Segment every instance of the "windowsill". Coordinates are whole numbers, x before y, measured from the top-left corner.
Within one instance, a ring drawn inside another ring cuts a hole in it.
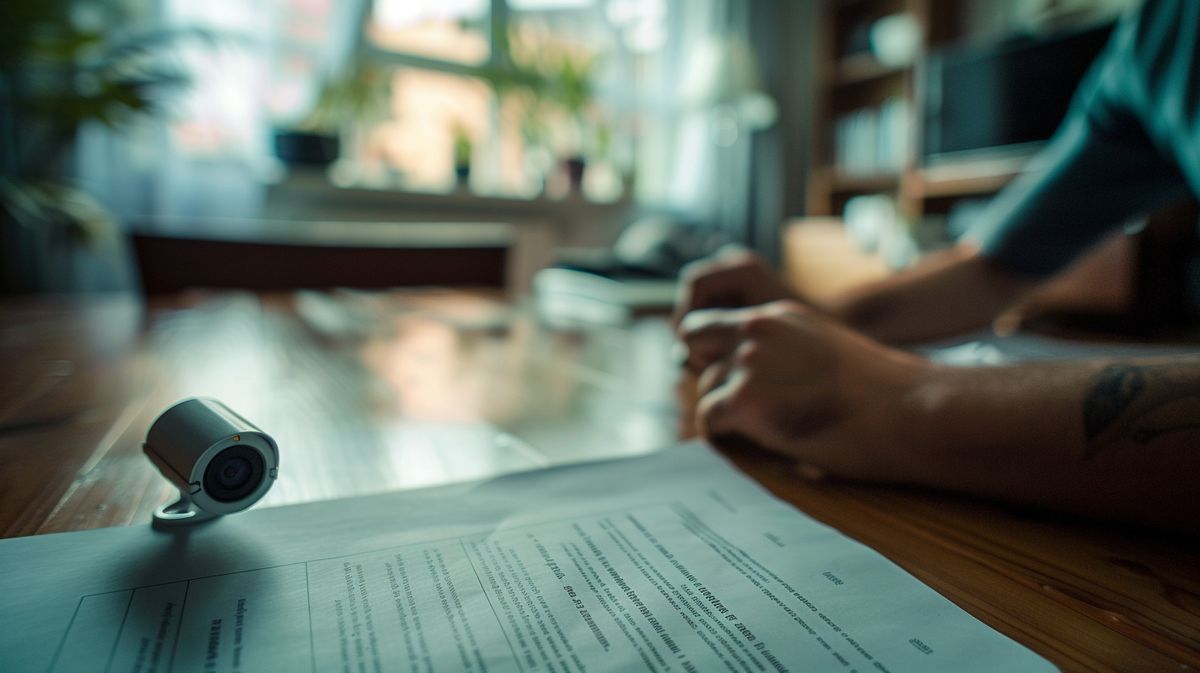
[[[283,181],[269,186],[267,193],[267,209],[273,216],[303,210],[334,208],[348,208],[355,211],[384,209],[394,215],[403,214],[405,220],[414,215],[419,219],[428,219],[439,214],[462,215],[486,214],[493,218],[500,216],[539,217],[564,222],[577,215],[618,217],[633,206],[632,200],[625,196],[615,201],[597,202],[575,193],[559,198],[540,196],[530,198],[496,195],[481,195],[464,190],[445,193],[423,192],[367,186],[342,187],[332,184],[321,170],[291,172]]]
[[[424,249],[478,247],[508,247],[514,239],[511,223],[501,222],[380,222],[264,219],[258,218],[159,218],[131,223],[130,234],[196,240],[304,246],[376,248],[419,248]]]
[[[554,262],[554,249],[562,246],[605,248],[615,240],[626,223],[637,215],[638,207],[630,198],[610,203],[595,203],[578,196],[561,199],[543,198],[527,199],[465,193],[435,194],[366,187],[339,187],[330,183],[322,171],[309,171],[301,174],[294,173],[283,181],[268,187],[261,213],[262,219],[285,222],[355,223],[360,226],[391,224],[399,226],[426,225],[419,232],[435,238],[452,230],[467,232],[462,223],[477,223],[481,228],[474,232],[482,237],[512,236],[513,263],[509,286],[522,291],[528,288],[533,272]]]

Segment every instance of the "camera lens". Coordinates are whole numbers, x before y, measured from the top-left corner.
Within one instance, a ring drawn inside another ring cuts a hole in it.
[[[264,477],[264,467],[263,458],[257,450],[245,445],[237,445],[221,450],[210,462],[205,471],[204,480],[204,489],[209,496],[218,501],[231,502],[244,498],[253,492],[261,483]]]
[[[218,481],[222,487],[233,490],[243,486],[249,480],[251,472],[250,462],[243,458],[235,457],[226,461],[220,469],[218,476]]]

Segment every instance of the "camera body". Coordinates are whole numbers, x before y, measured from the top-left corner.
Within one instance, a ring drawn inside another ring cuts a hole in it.
[[[164,476],[180,490],[180,500],[155,510],[154,520],[159,526],[192,523],[244,510],[262,498],[271,487],[278,476],[279,452],[276,442],[254,425],[215,399],[189,398],[176,404],[162,413],[151,426],[143,446],[144,452]]]

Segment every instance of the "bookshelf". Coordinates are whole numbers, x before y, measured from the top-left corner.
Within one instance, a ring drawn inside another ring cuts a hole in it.
[[[1006,0],[819,0],[816,81],[812,95],[814,110],[805,217],[787,221],[783,234],[784,272],[799,291],[818,297],[885,276],[904,264],[887,255],[885,243],[855,241],[854,221],[842,222],[848,202],[857,197],[882,198],[895,212],[896,223],[914,239],[945,222],[944,216],[962,199],[994,196],[1020,173],[1032,154],[1000,150],[973,154],[969,160],[934,166],[921,166],[918,145],[922,136],[918,64],[931,50],[988,34],[993,39],[1009,34],[1013,26],[992,21],[1015,7]],[[1105,330],[1145,336],[1200,319],[1179,293],[1187,284],[1183,271],[1200,253],[1195,224],[1199,207],[1191,200],[1149,215],[1142,233],[1111,236],[1061,273],[1054,285],[1032,299],[1041,311],[1106,317]],[[869,27],[883,17],[906,15],[916,37],[909,59],[888,64],[872,55]],[[888,116],[888,107],[902,111]]]
[[[994,153],[979,151],[966,160],[935,166],[921,166],[918,145],[923,134],[919,64],[932,50],[966,41],[995,41],[1012,30],[1009,0],[818,0],[815,81],[811,95],[813,110],[805,216],[784,223],[782,254],[785,271],[802,292],[823,292],[825,284],[841,287],[843,278],[813,284],[813,275],[795,270],[817,266],[834,275],[840,273],[822,262],[831,257],[838,259],[847,277],[859,280],[878,278],[911,263],[918,255],[947,243],[947,215],[961,200],[992,197],[1020,173],[1030,155],[1001,150]],[[889,58],[872,41],[872,26],[889,21],[888,17],[902,17],[908,31],[907,53]],[[830,223],[846,222],[840,234]]]
[[[808,185],[807,215],[821,217],[840,216],[847,201],[858,195],[886,195],[894,200],[899,215],[915,221],[926,214],[942,214],[960,197],[994,195],[1019,172],[1025,158],[1000,160],[984,159],[935,171],[921,168],[917,161],[917,143],[920,136],[916,64],[927,51],[967,36],[966,8],[973,4],[957,0],[824,0],[819,7],[818,81],[814,97],[816,108],[812,144],[815,149]],[[901,14],[910,18],[918,38],[910,63],[882,63],[869,49],[870,26],[881,18]]]

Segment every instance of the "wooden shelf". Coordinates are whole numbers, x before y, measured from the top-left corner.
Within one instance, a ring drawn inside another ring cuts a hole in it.
[[[892,191],[898,189],[901,179],[899,175],[894,173],[872,174],[865,174],[859,175],[853,174],[831,173],[829,180],[830,191],[836,193],[861,192],[873,192]]]
[[[859,54],[842,58],[833,64],[830,80],[834,86],[851,86],[908,73],[908,68],[890,66],[879,63],[871,54]]]
[[[914,176],[912,187],[913,195],[918,198],[941,198],[991,194],[1000,190],[1021,173],[1032,156],[1034,152],[1021,152],[979,157],[973,160],[920,169]]]
[[[994,194],[1008,184],[1017,174],[1011,173],[1004,175],[989,175],[967,176],[956,178],[929,180],[920,177],[916,182],[918,192],[914,195],[924,198],[943,198],[947,197]]]
[[[911,141],[904,159],[906,169],[882,174],[845,174],[834,168],[834,158],[838,156],[838,121],[862,108],[879,109],[885,101],[895,98],[908,102],[907,134],[910,141],[921,138],[922,119],[914,66],[898,67],[882,64],[870,53],[845,54],[842,50],[848,44],[861,42],[861,28],[878,18],[900,12],[907,13],[918,25],[923,38],[919,49],[923,52],[961,36],[966,28],[959,0],[832,0],[820,4],[819,18],[824,38],[819,47],[819,79],[816,90],[812,141],[816,163],[811,168],[807,194],[808,215],[839,215],[848,200],[859,195],[883,193],[894,197],[897,209],[907,217],[920,218],[926,215],[944,215],[958,198],[994,194],[1010,182],[1023,168],[1028,157],[1008,152],[947,158],[944,164],[919,168],[919,145]],[[853,33],[856,40],[846,39]]]

